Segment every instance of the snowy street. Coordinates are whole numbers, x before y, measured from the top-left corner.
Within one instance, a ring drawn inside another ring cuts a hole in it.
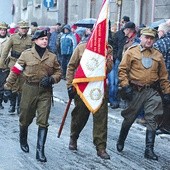
[[[47,159],[47,163],[43,163],[37,162],[35,157],[36,149],[37,133],[38,127],[35,120],[34,121],[29,128],[28,137],[28,142],[30,149],[30,153],[25,153],[20,149],[19,142],[19,126],[17,113],[11,115],[8,112],[9,103],[4,104],[5,109],[0,111],[0,170],[75,170],[170,170],[170,135],[161,135],[156,137],[155,146],[154,150],[159,157],[159,161],[151,161],[144,158],[145,140],[145,127],[141,125],[134,123],[127,138],[123,152],[119,153],[116,149],[116,144],[121,126],[122,120],[120,113],[121,109],[114,109],[109,108],[108,129],[108,134],[107,151],[111,158],[110,160],[103,160],[97,156],[95,148],[93,144],[92,133],[93,120],[92,119],[92,114],[87,124],[80,135],[78,142],[78,151],[74,152],[68,149],[70,126],[70,112],[74,106],[72,103],[60,138],[57,138],[58,131],[68,99],[66,88],[65,81],[61,80],[59,84],[55,85],[54,92],[54,107],[52,107],[49,122],[50,125],[48,131],[47,139],[45,147],[45,152]]]

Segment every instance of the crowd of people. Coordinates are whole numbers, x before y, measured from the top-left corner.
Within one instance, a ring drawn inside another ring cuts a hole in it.
[[[80,134],[87,122],[90,112],[77,93],[72,83],[74,78],[74,74],[79,64],[87,43],[94,28],[83,28],[67,24],[62,26],[61,22],[47,28],[38,27],[37,22],[31,22],[31,28],[27,21],[21,21],[16,24],[12,23],[10,27],[4,22],[0,22],[0,72],[1,76],[0,81],[0,109],[4,109],[3,102],[10,102],[9,112],[13,114],[16,110],[19,115],[20,140],[20,147],[25,152],[29,152],[29,145],[27,141],[28,129],[35,116],[38,127],[37,141],[36,160],[43,162],[47,161],[44,150],[48,129],[48,121],[51,105],[52,85],[59,82],[62,79],[66,80],[68,95],[71,100],[74,99],[75,107],[72,111],[69,148],[71,150],[77,150],[77,142]],[[109,102],[112,109],[123,108],[121,114],[124,119],[122,125],[116,147],[119,152],[123,151],[126,138],[131,126],[137,118],[143,119],[146,127],[146,146],[144,156],[149,159],[158,160],[158,156],[154,152],[154,143],[156,134],[166,133],[170,134],[170,118],[168,110],[170,103],[170,20],[159,25],[158,30],[153,29],[142,24],[138,27],[133,23],[127,15],[122,18],[122,26],[120,30],[110,28],[108,50],[106,64],[108,83],[108,95],[106,87],[105,95],[101,107],[93,116],[93,142],[96,147],[97,155],[104,159],[110,159],[109,155],[106,151],[107,142],[108,104]]]

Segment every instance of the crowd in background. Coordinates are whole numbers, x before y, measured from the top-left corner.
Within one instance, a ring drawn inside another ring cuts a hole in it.
[[[108,75],[109,93],[109,99],[110,107],[113,109],[126,107],[126,103],[119,98],[118,91],[118,83],[119,85],[118,76],[118,67],[124,53],[130,46],[135,45],[140,43],[140,32],[142,28],[147,27],[143,24],[137,26],[132,22],[128,16],[123,16],[120,25],[120,30],[117,30],[117,24],[115,23],[110,27],[111,35],[111,44],[113,48],[113,52],[114,64],[112,70]],[[75,47],[88,36],[88,29],[84,27],[78,27],[75,25],[68,25],[70,24],[62,25],[61,23],[57,23],[52,26],[47,27],[39,26],[35,21],[31,23],[28,34],[33,35],[36,30],[41,30],[46,29],[48,32],[49,41],[48,46],[49,50],[56,54],[58,60],[62,68],[63,73],[62,78],[65,79],[66,71],[68,63]],[[170,67],[169,54],[165,51],[169,49],[170,27],[170,20],[166,20],[168,22],[160,24],[157,28],[154,28],[158,30],[158,36],[154,46],[156,47],[161,51],[162,51],[165,58],[166,65],[169,73]],[[7,28],[7,35],[9,36],[14,34],[18,32],[18,27],[16,23],[11,23]],[[142,110],[140,114],[142,115]]]

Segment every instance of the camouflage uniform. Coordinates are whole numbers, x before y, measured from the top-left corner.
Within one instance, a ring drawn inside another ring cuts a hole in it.
[[[107,136],[107,125],[108,111],[108,107],[107,105],[108,99],[106,92],[104,97],[103,102],[99,110],[94,114],[93,115],[93,142],[96,147],[97,152],[98,151],[103,150],[104,152],[106,148]],[[81,99],[77,93],[74,98],[75,107],[72,112],[71,114],[72,116],[71,123],[70,144],[69,148],[73,150],[77,149],[77,143],[76,143],[79,136],[79,135],[83,129],[86,124],[90,114],[90,112],[84,103]],[[86,43],[80,43],[74,51],[67,68],[67,72],[66,77],[67,81],[67,85],[68,89],[71,85],[72,87],[72,83],[74,76],[74,74],[80,62],[80,60],[82,56],[86,46]],[[107,73],[111,70],[113,62],[111,58],[107,60]],[[109,155],[98,155],[100,156],[104,159],[110,159]],[[72,142],[76,147],[72,148]]]

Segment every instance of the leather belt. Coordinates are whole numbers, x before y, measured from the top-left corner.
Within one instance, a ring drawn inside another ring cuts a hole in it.
[[[152,88],[153,88],[153,85],[145,85],[141,86],[133,83],[131,83],[131,85],[134,90],[141,91],[145,89]]]
[[[31,86],[39,86],[41,84],[38,82],[31,82],[25,81],[25,83]]]

